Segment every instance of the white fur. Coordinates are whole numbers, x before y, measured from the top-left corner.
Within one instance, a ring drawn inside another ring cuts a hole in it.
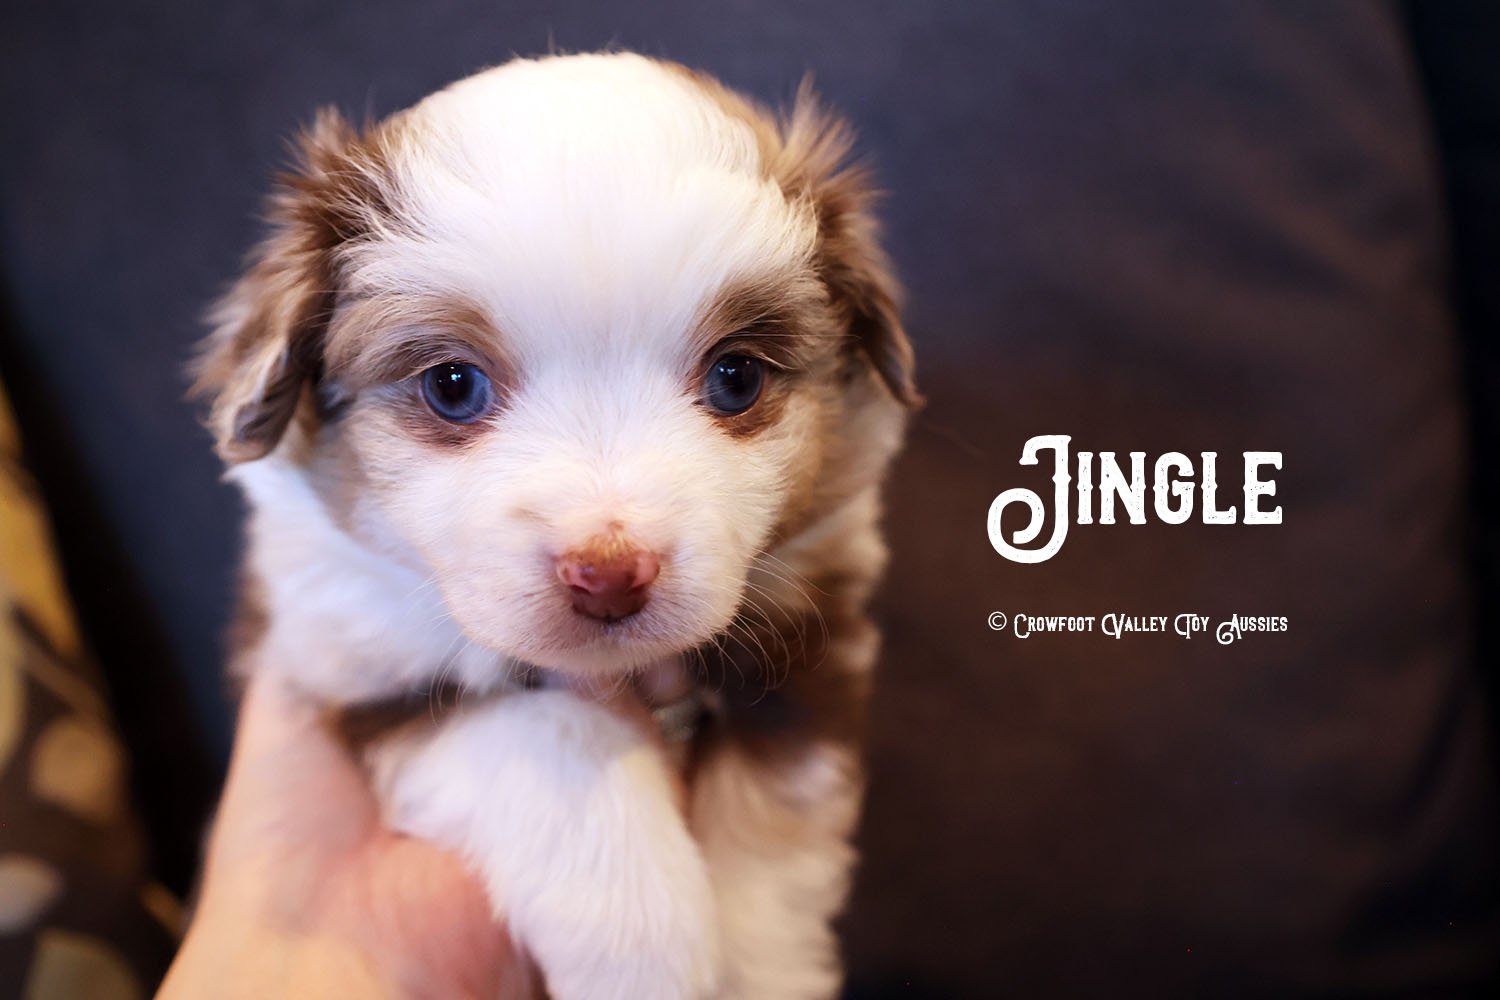
[[[392,552],[371,548],[336,525],[300,469],[277,454],[263,460],[235,467],[228,476],[244,490],[253,507],[247,559],[256,579],[263,581],[268,628],[256,651],[256,664],[286,674],[293,684],[324,702],[345,704],[428,690],[436,670],[461,685],[483,691],[511,680],[505,657],[468,641],[446,610],[431,579]]]
[[[775,425],[747,440],[731,439],[696,402],[693,385],[705,360],[688,344],[705,308],[728,284],[769,275],[815,299],[813,207],[787,199],[762,168],[753,133],[682,75],[632,54],[517,61],[458,83],[403,114],[389,153],[400,183],[393,203],[402,220],[343,252],[348,293],[357,298],[453,297],[478,307],[503,335],[515,387],[487,435],[445,452],[370,430],[358,399],[341,429],[370,491],[336,524],[300,464],[296,429],[275,453],[234,473],[253,505],[250,564],[266,590],[270,627],[255,668],[280,670],[321,701],[347,704],[424,687],[438,667],[469,689],[505,686],[514,660],[577,675],[615,676],[702,644],[729,625],[753,573],[757,593],[794,600],[786,579],[842,549],[856,571],[870,574],[881,559],[873,487],[761,563],[797,458],[821,429],[809,402],[792,398]],[[698,779],[690,837],[662,754],[618,717],[565,691],[515,693],[466,710],[430,736],[405,735],[372,751],[378,789],[391,825],[461,852],[484,878],[496,910],[542,967],[554,999],[688,1000],[721,994],[743,1000],[805,1000],[832,995],[839,981],[830,920],[844,897],[859,786],[855,762],[829,746],[815,750],[789,779],[725,752]],[[612,529],[662,556],[662,571],[644,611],[607,629],[574,613],[554,580],[556,554]],[[870,442],[871,470],[884,465],[900,422],[890,419],[890,440]],[[254,361],[261,380],[277,357]]]
[[[452,849],[471,862],[484,881],[497,915],[504,918],[545,972],[552,997],[582,1000],[672,1000],[713,995],[718,976],[716,913],[704,863],[678,809],[672,779],[662,755],[639,730],[602,707],[566,691],[542,691],[492,701],[462,713],[429,739],[387,741],[373,755],[374,772],[389,826]]]

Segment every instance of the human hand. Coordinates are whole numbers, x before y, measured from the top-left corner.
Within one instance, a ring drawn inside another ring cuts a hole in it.
[[[227,784],[209,842],[200,899],[182,948],[158,995],[158,1000],[215,998],[528,997],[536,994],[530,963],[515,952],[506,929],[493,918],[484,892],[458,859],[425,843],[384,830],[363,769],[326,728],[316,708],[266,671],[251,679],[243,704]]]

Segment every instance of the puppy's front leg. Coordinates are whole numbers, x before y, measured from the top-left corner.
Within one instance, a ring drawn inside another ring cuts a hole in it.
[[[539,964],[553,1000],[692,1000],[712,995],[717,985],[718,947],[715,908],[702,855],[687,831],[668,764],[646,733],[609,710],[564,690],[519,693],[464,710],[430,734],[398,736],[371,749],[371,762],[389,826],[459,852],[483,878],[497,915],[503,916],[519,943]]]
[[[701,736],[689,817],[709,867],[718,904],[724,960],[722,1000],[829,1000],[839,992],[843,974],[832,924],[847,896],[855,854],[850,841],[858,818],[863,790],[861,752],[870,671],[878,648],[878,635],[855,597],[840,596],[836,585],[828,581],[817,588],[824,602],[816,611],[763,611],[758,621],[747,621],[703,656],[704,679],[712,696],[712,720]]]
[[[846,898],[855,853],[848,842],[857,818],[861,792],[860,768],[853,748],[825,741],[773,760],[759,759],[743,747],[727,744],[715,748],[700,765],[694,781],[692,820],[708,864],[718,902],[724,957],[722,1000],[827,1000],[838,993],[842,978],[836,939],[830,925]]]

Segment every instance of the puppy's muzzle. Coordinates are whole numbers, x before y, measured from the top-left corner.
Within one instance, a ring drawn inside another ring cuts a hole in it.
[[[607,623],[619,621],[639,612],[648,602],[650,587],[660,573],[660,558],[656,553],[645,550],[617,534],[594,539],[559,556],[556,561],[557,577],[568,589],[574,610],[583,615]]]

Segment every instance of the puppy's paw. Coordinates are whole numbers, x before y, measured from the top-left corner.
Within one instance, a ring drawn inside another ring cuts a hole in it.
[[[395,739],[372,750],[371,762],[389,826],[460,852],[484,879],[497,915],[503,914],[517,940],[539,964],[553,1000],[698,1000],[716,993],[719,965],[718,920],[704,860],[681,815],[669,766],[647,733],[609,710],[566,691],[540,691],[502,698],[452,717],[433,735]]]

